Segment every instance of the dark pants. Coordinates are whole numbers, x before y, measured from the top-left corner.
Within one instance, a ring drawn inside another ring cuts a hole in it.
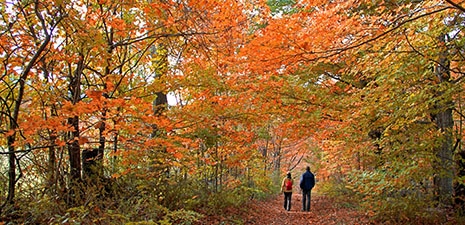
[[[311,188],[310,190],[304,190],[302,191],[303,199],[303,211],[310,211],[311,192]]]
[[[291,207],[291,204],[292,192],[284,192],[284,209],[288,211],[290,211]]]

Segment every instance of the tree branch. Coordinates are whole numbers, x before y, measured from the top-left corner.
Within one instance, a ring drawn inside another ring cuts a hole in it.
[[[445,1],[459,10],[463,12],[465,12],[465,8],[461,6],[457,3],[455,3],[451,0],[447,0]]]

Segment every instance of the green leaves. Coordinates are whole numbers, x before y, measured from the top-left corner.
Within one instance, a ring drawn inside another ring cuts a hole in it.
[[[296,2],[295,0],[268,0],[267,3],[268,7],[269,6],[272,13],[273,14],[277,15],[284,14],[290,14],[295,13],[299,10],[293,6],[297,3]]]

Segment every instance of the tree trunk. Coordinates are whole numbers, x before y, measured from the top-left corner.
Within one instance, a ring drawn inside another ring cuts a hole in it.
[[[101,123],[99,127],[99,144],[98,151],[96,159],[95,159],[97,164],[95,169],[97,174],[94,175],[96,175],[100,178],[103,178],[104,170],[103,162],[105,146],[106,140],[104,132],[105,132],[106,126],[106,109],[103,110],[105,110],[102,114],[102,118],[103,116]]]
[[[83,178],[88,182],[96,182],[100,176],[99,171],[100,169],[99,150],[98,148],[96,149],[84,149],[82,152],[82,164]]]
[[[68,122],[74,129],[74,130],[71,134],[70,140],[73,140],[68,144],[68,148],[70,167],[70,180],[71,184],[75,184],[81,180],[81,154],[79,142],[78,140],[80,135],[79,128],[79,120],[78,116],[74,116],[76,117],[70,118],[69,117]]]
[[[452,113],[452,100],[447,100],[442,102],[441,102],[436,105],[438,112],[433,116],[438,129],[442,132],[442,136],[440,145],[436,149],[437,162],[436,163],[436,175],[434,181],[439,201],[443,205],[452,205],[454,169],[453,156],[453,152],[452,147],[453,143],[452,138],[453,127],[454,123]],[[445,35],[441,35],[439,38],[440,47],[444,49],[439,54],[439,65],[436,66],[435,73],[439,84],[450,82],[450,71],[447,50],[445,43]],[[444,93],[438,92],[436,97],[440,100],[443,94]]]
[[[103,160],[106,140],[104,132],[106,128],[106,108],[104,107],[102,114],[102,118],[99,127],[99,144],[98,148],[94,149],[87,149],[82,152],[83,176],[89,179],[96,181],[103,178],[104,172]]]
[[[436,124],[443,133],[441,143],[437,148],[436,155],[438,160],[436,163],[436,167],[437,173],[435,179],[435,183],[438,196],[440,203],[447,205],[452,205],[453,189],[454,165],[453,161],[452,140],[452,129],[453,125],[452,114],[452,109],[447,109],[436,115]]]
[[[8,137],[9,162],[8,179],[9,177],[8,190],[7,203],[9,204],[13,204],[14,202],[15,194],[16,174],[16,157],[14,145],[15,140],[15,136],[14,134]]]
[[[69,137],[68,150],[70,166],[70,185],[71,189],[77,188],[76,186],[81,180],[81,153],[79,141],[80,136],[79,121],[79,116],[76,116],[68,118],[68,124],[74,128]],[[81,99],[81,76],[84,69],[84,57],[81,53],[79,60],[76,65],[76,68],[73,73],[74,74],[70,74],[70,82],[69,87],[71,100],[73,105],[76,105]]]

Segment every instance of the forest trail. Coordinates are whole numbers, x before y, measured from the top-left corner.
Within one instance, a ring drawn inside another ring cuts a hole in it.
[[[357,225],[372,224],[369,219],[368,216],[354,210],[347,208],[341,208],[334,204],[330,198],[320,195],[316,193],[312,193],[311,212],[302,212],[302,196],[299,192],[292,195],[292,207],[290,211],[286,211],[283,206],[283,193],[266,201],[254,201],[240,209],[230,209],[226,214],[228,218],[205,217],[200,224],[219,224],[223,225],[248,224],[277,225],[304,225],[311,224],[334,225]]]

